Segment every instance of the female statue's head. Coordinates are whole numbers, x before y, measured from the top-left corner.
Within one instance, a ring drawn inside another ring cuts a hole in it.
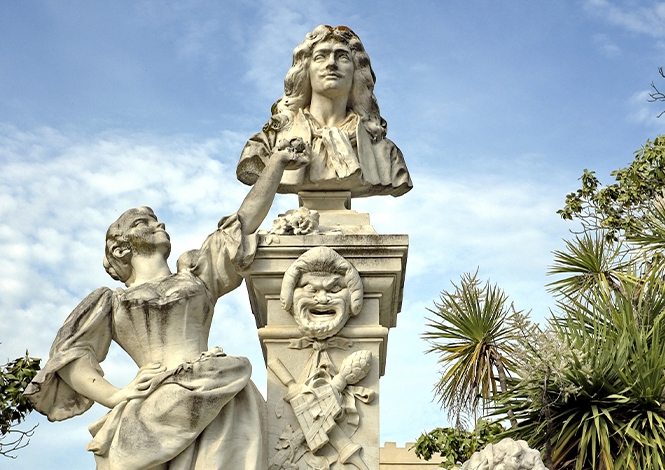
[[[378,141],[385,137],[386,131],[386,122],[381,118],[377,101],[373,91],[376,78],[371,66],[370,60],[358,36],[349,28],[345,26],[332,27],[327,25],[320,25],[308,34],[303,42],[294,50],[292,67],[288,72],[284,81],[284,94],[273,106],[272,110],[273,116],[285,115],[289,121],[289,116],[301,109],[310,105],[312,93],[312,89],[309,71],[313,50],[320,43],[332,40],[345,45],[350,49],[354,65],[353,80],[347,103],[347,109],[358,114],[363,125],[373,140]],[[277,122],[284,123],[278,116]]]
[[[133,254],[146,255],[154,253],[162,244],[165,248],[165,260],[170,252],[170,241],[168,235],[165,231],[163,223],[159,223],[152,209],[146,206],[130,209],[123,213],[107,230],[105,252],[103,263],[108,274],[114,279],[126,283],[133,275],[131,263]]]

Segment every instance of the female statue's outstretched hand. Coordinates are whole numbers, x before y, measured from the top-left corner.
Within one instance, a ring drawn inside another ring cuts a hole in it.
[[[310,163],[312,156],[312,152],[310,144],[306,142],[300,137],[295,137],[289,140],[285,139],[280,140],[275,149],[271,158],[275,158],[282,159],[285,165],[285,170],[294,170],[305,166]]]

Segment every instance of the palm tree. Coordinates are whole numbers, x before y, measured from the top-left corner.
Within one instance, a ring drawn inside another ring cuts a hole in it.
[[[441,292],[440,303],[434,302],[435,308],[427,310],[435,316],[428,319],[427,331],[421,336],[431,344],[427,352],[438,354],[441,367],[441,376],[435,386],[435,392],[442,407],[448,408],[449,415],[459,424],[463,414],[472,413],[475,419],[479,406],[485,412],[488,404],[499,391],[507,392],[507,378],[513,367],[510,359],[513,348],[514,334],[507,321],[515,312],[506,295],[500,288],[487,282],[482,286],[475,272],[462,275],[460,285],[453,284],[454,290]]]

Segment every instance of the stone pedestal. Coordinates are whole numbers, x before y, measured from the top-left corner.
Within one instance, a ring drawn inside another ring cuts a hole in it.
[[[325,232],[336,231],[346,234],[375,234],[377,233],[370,223],[370,216],[366,213],[360,213],[351,209],[351,195],[350,191],[302,191],[298,193],[299,205],[308,209],[318,211],[320,215],[320,231]]]
[[[311,454],[302,455],[306,450],[292,404],[284,400],[288,390],[285,384],[289,375],[297,382],[304,380],[306,366],[316,352],[312,344],[301,341],[300,347],[294,348],[294,341],[303,337],[291,313],[283,310],[280,301],[280,292],[285,272],[297,258],[309,249],[319,246],[329,246],[354,266],[360,275],[364,291],[362,310],[350,319],[337,336],[348,340],[343,348],[333,345],[323,347],[334,367],[339,368],[345,358],[357,351],[370,351],[372,355],[371,367],[366,377],[349,389],[345,395],[343,407],[347,416],[340,426],[355,444],[362,446],[359,455],[370,470],[379,470],[379,378],[385,371],[388,330],[396,325],[396,317],[401,308],[408,241],[407,235],[381,235],[360,231],[344,230],[338,234],[319,234],[280,236],[261,236],[255,259],[245,275],[248,292],[268,370],[268,421],[270,470],[297,468],[301,470],[309,470],[307,459],[313,459]],[[367,215],[354,213],[346,207],[322,208],[317,208],[322,214],[322,221],[347,220],[354,221]],[[316,458],[326,458],[331,469],[355,468],[352,464],[341,465],[340,454],[328,444],[316,452]],[[373,400],[367,403],[362,401],[362,392],[374,392]],[[326,210],[342,212],[342,218],[327,218]],[[276,372],[278,362],[285,367]],[[365,225],[371,227],[367,216]]]

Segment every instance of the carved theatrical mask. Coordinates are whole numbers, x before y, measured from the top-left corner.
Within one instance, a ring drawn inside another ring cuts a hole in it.
[[[281,297],[283,308],[292,314],[301,332],[307,337],[322,339],[336,335],[344,326],[350,317],[359,313],[362,306],[363,287],[359,274],[351,264],[329,247],[318,247],[308,251],[296,260],[286,272],[282,285]]]
[[[338,333],[350,317],[350,298],[349,291],[343,278],[339,274],[323,273],[304,273],[294,291],[294,300],[293,315],[300,329],[305,335],[317,338],[324,338]]]

